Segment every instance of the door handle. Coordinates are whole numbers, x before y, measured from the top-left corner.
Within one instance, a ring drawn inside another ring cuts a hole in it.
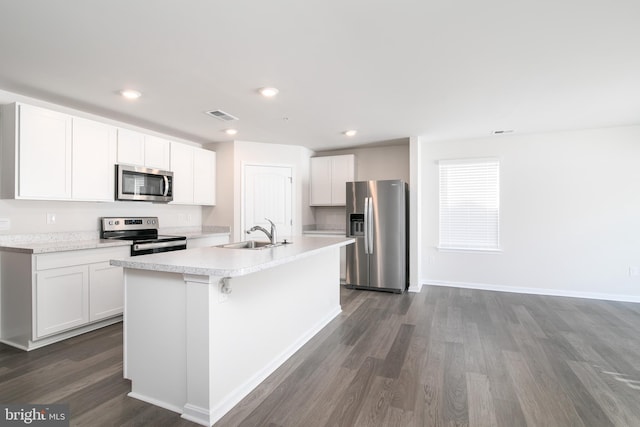
[[[373,254],[373,229],[374,231],[373,222],[373,212],[372,199],[373,198],[369,197],[368,210],[367,214],[368,220],[368,224],[369,228],[367,232],[368,235],[369,233],[369,245],[368,252],[369,254]]]
[[[364,205],[364,240],[365,254],[369,254],[369,227],[368,216],[369,202],[369,198],[365,196]]]

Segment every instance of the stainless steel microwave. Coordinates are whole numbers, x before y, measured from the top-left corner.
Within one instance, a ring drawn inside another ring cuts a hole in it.
[[[116,200],[136,201],[169,202],[173,200],[172,192],[173,188],[173,172],[137,166],[117,164],[116,167]]]

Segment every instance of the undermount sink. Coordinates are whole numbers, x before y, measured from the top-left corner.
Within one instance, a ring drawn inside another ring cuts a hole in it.
[[[245,241],[243,242],[237,242],[220,245],[217,247],[232,249],[254,249],[252,250],[261,249],[265,249],[283,245],[285,242],[280,242],[273,244],[269,242],[257,241]],[[286,242],[287,244],[291,242]]]

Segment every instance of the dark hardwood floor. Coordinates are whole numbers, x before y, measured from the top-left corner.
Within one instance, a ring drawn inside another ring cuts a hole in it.
[[[586,426],[640,426],[640,304],[515,294],[425,286],[420,294],[400,295],[342,289],[342,313],[215,425],[220,426]],[[0,403],[69,403],[73,426],[194,426],[176,414],[125,396],[131,385],[122,378],[122,325],[115,325],[27,353],[0,344]]]

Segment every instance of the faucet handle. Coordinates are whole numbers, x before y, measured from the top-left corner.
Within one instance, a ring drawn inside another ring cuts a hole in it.
[[[274,222],[267,218],[263,218],[270,223],[272,228],[275,228],[275,226]]]

